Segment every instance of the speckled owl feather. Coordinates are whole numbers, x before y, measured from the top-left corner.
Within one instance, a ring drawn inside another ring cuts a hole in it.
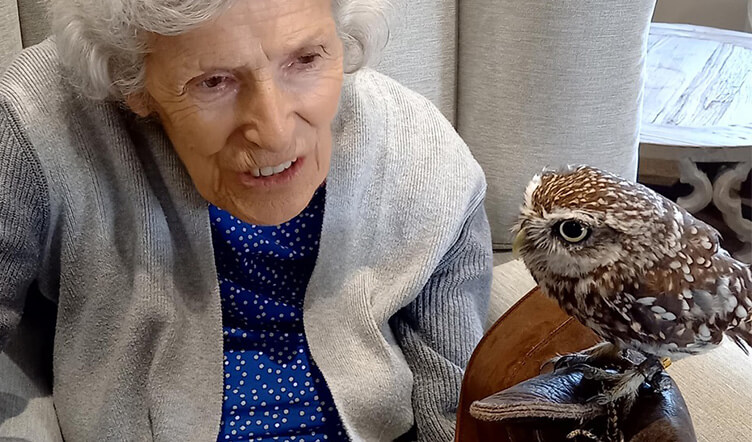
[[[719,244],[720,234],[676,204],[644,186],[591,167],[580,166],[545,171],[529,182],[517,227],[519,252],[542,291],[559,302],[561,307],[606,340],[624,348],[634,349],[646,354],[677,359],[712,348],[720,342],[725,333],[747,352],[746,346],[752,345],[752,277],[749,266],[731,257]]]

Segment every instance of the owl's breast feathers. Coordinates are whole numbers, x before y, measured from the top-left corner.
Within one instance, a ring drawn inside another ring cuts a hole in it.
[[[752,275],[748,266],[733,259],[712,240],[709,248],[707,236],[701,236],[695,241],[689,240],[681,251],[667,255],[665,260],[634,276],[616,266],[601,269],[583,278],[542,282],[543,291],[556,300],[565,311],[593,330],[604,339],[615,343],[624,348],[632,348],[647,353],[679,359],[683,356],[700,353],[719,344],[725,332],[747,352],[744,343],[752,346]]]

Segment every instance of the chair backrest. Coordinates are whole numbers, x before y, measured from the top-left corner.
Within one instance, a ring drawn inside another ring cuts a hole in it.
[[[488,188],[486,206],[496,250],[511,247],[510,229],[515,222],[526,185],[531,178],[545,166],[555,167],[570,164],[587,164],[611,171],[630,179],[637,179],[639,121],[642,101],[643,71],[649,25],[656,0],[643,0],[555,2],[548,0],[397,0],[400,20],[395,24],[393,40],[379,69],[431,99],[454,124],[487,174]]]
[[[22,49],[22,42],[19,17],[17,5],[15,0],[0,0],[0,70],[11,57]]]
[[[393,18],[390,39],[380,62],[375,68],[430,99],[452,123],[456,123],[457,98],[458,26],[458,0],[393,0],[397,11]]]

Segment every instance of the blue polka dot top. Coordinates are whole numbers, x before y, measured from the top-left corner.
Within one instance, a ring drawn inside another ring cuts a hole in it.
[[[224,396],[222,417],[218,441],[347,441],[347,437],[327,386],[309,351],[303,328],[303,303],[305,291],[316,261],[323,214],[325,192],[323,187],[317,190],[308,207],[294,219],[280,226],[258,226],[245,223],[213,205],[209,206],[223,317],[224,343]]]

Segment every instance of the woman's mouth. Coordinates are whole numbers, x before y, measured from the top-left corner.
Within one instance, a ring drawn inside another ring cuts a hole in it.
[[[273,166],[268,166],[252,169],[248,172],[239,173],[239,179],[242,185],[249,187],[263,187],[274,186],[284,184],[292,180],[299,172],[304,159],[302,157]]]
[[[266,177],[275,175],[283,172],[291,167],[297,160],[289,161],[272,167],[256,168],[252,169],[251,173],[255,177],[259,177],[261,176]]]

